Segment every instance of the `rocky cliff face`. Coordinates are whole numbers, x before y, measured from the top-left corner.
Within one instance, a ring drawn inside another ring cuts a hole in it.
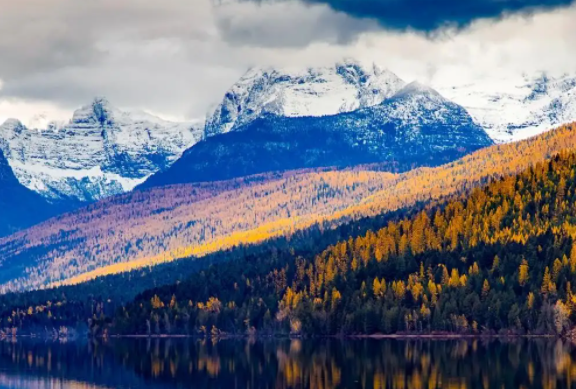
[[[203,138],[203,127],[198,124],[169,122],[143,112],[125,112],[115,108],[106,100],[100,98],[76,111],[69,123],[51,123],[44,129],[29,129],[13,118],[0,125],[0,146],[19,181],[27,187],[49,198],[70,198],[82,201],[92,201],[128,191],[154,173],[166,168],[179,158],[182,152]]]
[[[288,117],[303,117],[312,116],[316,117],[352,111],[379,104],[401,89],[406,84],[394,74],[375,65],[366,66],[352,60],[347,60],[330,67],[325,67],[302,69],[251,69],[227,92],[223,100],[206,122],[206,135],[212,135],[230,132],[265,114]]]

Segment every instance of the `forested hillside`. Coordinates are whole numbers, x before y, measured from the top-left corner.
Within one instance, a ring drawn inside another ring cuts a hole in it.
[[[484,149],[455,162],[436,168],[423,168],[399,175],[378,171],[378,166],[361,166],[353,169],[298,171],[279,174],[268,174],[223,182],[165,187],[115,197],[62,216],[0,240],[0,261],[3,267],[0,280],[4,290],[18,290],[35,288],[47,285],[78,283],[102,276],[172,261],[179,258],[196,257],[238,245],[259,243],[271,238],[291,234],[315,224],[330,228],[352,220],[372,216],[465,191],[499,177],[516,173],[563,150],[576,149],[576,125],[568,125],[526,141]]]
[[[193,274],[208,268],[225,262],[243,260],[256,262],[260,258],[273,258],[283,261],[289,260],[295,256],[311,257],[340,240],[363,235],[369,230],[382,228],[390,221],[415,212],[411,210],[402,210],[345,224],[333,229],[325,229],[318,225],[296,232],[288,237],[278,237],[256,245],[243,245],[210,254],[194,260],[184,259],[122,273],[104,276],[82,283],[20,293],[9,293],[0,295],[0,328],[16,328],[20,334],[49,332],[50,336],[61,327],[74,328],[78,330],[87,329],[88,319],[94,324],[89,329],[95,334],[100,334],[103,328],[102,323],[110,323],[117,309],[131,301],[139,294],[146,290],[157,287],[186,281]]]
[[[436,330],[471,333],[494,331],[561,333],[569,328],[575,313],[576,255],[576,154],[564,152],[546,162],[538,162],[521,174],[505,178],[440,205],[432,206],[412,217],[389,223],[386,227],[334,245],[315,257],[292,257],[288,261],[265,257],[222,264],[193,275],[188,281],[148,291],[118,312],[114,329],[123,333],[188,333],[193,331],[232,332],[286,332],[312,334],[343,334]]]
[[[98,280],[85,284],[0,299],[2,327],[28,328],[32,325],[48,327],[64,323],[84,323],[83,318],[90,317],[89,327],[94,334],[106,329],[114,332],[148,334],[243,333],[364,334],[410,331],[442,331],[472,333],[503,331],[507,333],[563,333],[575,319],[576,248],[574,241],[576,228],[576,152],[562,152],[548,160],[534,164],[521,173],[497,179],[485,187],[463,192],[428,204],[420,211],[409,211],[384,218],[365,218],[342,232],[340,240],[323,250],[332,230],[318,230],[315,238],[301,240],[296,248],[287,240],[216,254],[197,261],[179,261],[164,267],[182,266],[178,272],[189,274],[174,284],[148,290],[127,305],[112,297],[89,300],[87,290],[95,296],[97,288],[120,283],[99,284]],[[134,272],[124,278],[124,286],[138,281],[140,276],[148,282],[152,279]],[[196,269],[187,268],[186,263],[199,265]]]

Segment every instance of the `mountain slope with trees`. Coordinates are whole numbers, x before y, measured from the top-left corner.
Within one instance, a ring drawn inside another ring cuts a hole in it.
[[[0,282],[5,290],[31,289],[49,285],[79,283],[104,275],[118,273],[189,257],[196,257],[242,244],[256,244],[274,237],[287,236],[316,224],[329,228],[354,220],[408,207],[472,188],[499,177],[516,173],[563,150],[576,148],[576,126],[569,125],[519,143],[495,146],[481,150],[455,162],[436,168],[422,168],[400,175],[378,171],[379,165],[363,166],[342,170],[315,170],[268,174],[223,182],[171,186],[136,192],[102,201],[73,213],[67,214],[0,240],[0,261],[6,270],[15,269],[0,274]],[[25,263],[26,269],[16,266]]]
[[[518,175],[493,176],[486,188],[467,190],[463,184],[452,196],[438,197],[421,211],[422,203],[411,210],[353,222],[346,229],[326,230],[319,226],[309,236],[296,234],[294,240],[281,238],[259,246],[249,246],[215,254],[195,261],[179,261],[157,268],[163,279],[153,277],[154,272],[135,271],[124,275],[111,276],[80,285],[4,297],[0,299],[1,316],[5,327],[16,322],[23,329],[31,323],[56,326],[60,323],[83,323],[90,316],[95,334],[103,328],[123,333],[178,333],[213,332],[243,333],[247,331],[319,334],[347,334],[435,330],[470,333],[501,331],[519,333],[563,333],[574,318],[573,284],[576,273],[576,250],[573,242],[576,231],[576,153],[563,151],[549,159],[530,164]],[[144,292],[127,306],[114,295],[114,288],[124,289],[142,280],[147,285],[167,283],[172,276],[176,283]],[[539,139],[523,143],[524,150],[546,153],[539,145],[557,145],[559,139],[568,139],[573,127],[564,127]],[[111,316],[115,309],[120,309],[114,321]],[[98,289],[105,289],[112,294],[104,295]],[[510,158],[519,163],[523,158]]]
[[[436,330],[469,333],[500,331],[519,333],[562,333],[569,329],[576,314],[576,297],[573,286],[576,279],[576,154],[564,152],[545,162],[539,162],[519,175],[506,177],[471,193],[428,208],[414,216],[390,223],[384,228],[334,245],[315,257],[293,257],[286,261],[262,258],[229,262],[198,273],[185,282],[147,291],[116,315],[116,330],[125,333],[187,333],[212,329],[212,333],[253,331],[316,334],[362,334]]]

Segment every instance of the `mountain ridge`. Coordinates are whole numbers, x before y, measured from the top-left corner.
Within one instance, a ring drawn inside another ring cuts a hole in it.
[[[151,174],[170,165],[183,151],[203,137],[202,127],[195,124],[170,122],[140,111],[132,112],[123,111],[114,107],[104,98],[95,98],[91,103],[76,110],[69,122],[51,122],[46,129],[29,129],[16,119],[9,119],[0,126],[0,146],[19,180],[25,186],[53,199],[68,198],[88,202],[130,190]]]
[[[74,206],[73,204],[51,203],[38,194],[28,189],[20,184],[9,165],[1,150],[0,152],[0,237],[8,235],[21,229],[28,227],[64,211],[71,210]]]
[[[226,93],[223,99],[206,121],[206,132],[208,136],[230,132],[249,123],[263,114],[271,113],[277,116],[298,117],[334,115],[376,105],[392,95],[404,86],[405,82],[393,73],[374,64],[368,66],[351,59],[346,59],[331,66],[301,69],[297,68],[252,68],[239,79]]]
[[[477,123],[483,127],[496,142],[500,143],[521,140],[537,135],[551,128],[576,120],[576,73],[572,74],[553,75],[545,73],[532,74],[517,74],[506,76],[494,74],[480,78],[474,83],[449,87],[443,87],[439,89],[447,97],[465,107]]]
[[[189,149],[168,169],[152,176],[137,188],[141,189],[172,184],[227,179],[269,171],[332,166],[351,166],[360,164],[388,162],[390,171],[405,171],[418,166],[434,166],[451,161],[467,153],[493,143],[480,127],[476,125],[464,109],[443,97],[434,90],[415,82],[405,86],[379,104],[349,112],[317,117],[285,117],[268,113],[260,116],[233,131],[208,138]]]

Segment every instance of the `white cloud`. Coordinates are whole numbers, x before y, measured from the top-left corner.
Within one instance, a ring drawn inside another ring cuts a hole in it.
[[[540,13],[527,18],[514,17],[495,22],[479,20],[463,32],[446,32],[433,40],[413,32],[402,33],[381,30],[371,21],[354,19],[322,5],[308,6],[298,3],[261,4],[229,2],[214,6],[214,0],[126,0],[121,2],[113,0],[34,0],[23,2],[0,0],[0,79],[4,80],[0,95],[0,118],[17,117],[28,120],[40,112],[50,112],[58,118],[97,95],[104,95],[120,107],[138,107],[170,117],[185,118],[200,117],[219,100],[225,91],[251,65],[302,66],[328,64],[347,56],[382,64],[407,80],[418,79],[438,85],[475,81],[488,74],[514,74],[541,70],[555,72],[576,71],[576,29],[573,22],[576,18],[576,8]]]

